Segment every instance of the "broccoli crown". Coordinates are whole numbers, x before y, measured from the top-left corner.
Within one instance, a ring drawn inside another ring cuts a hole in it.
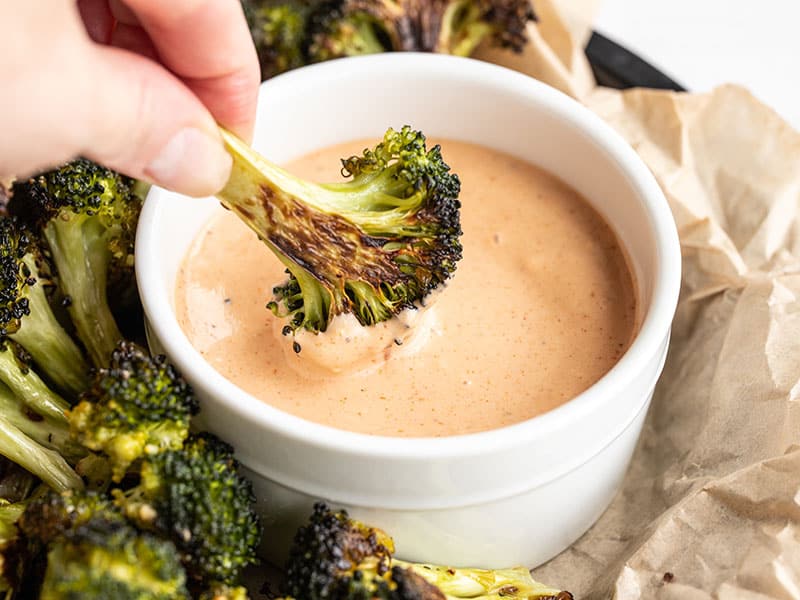
[[[277,4],[269,4],[243,1],[245,13],[258,54],[261,66],[262,80],[272,76],[304,65],[306,61],[303,54],[304,41],[306,34],[307,7],[297,2]]]
[[[261,537],[261,527],[254,509],[255,497],[251,483],[238,473],[238,464],[233,455],[233,448],[208,432],[190,436],[181,450],[170,450],[147,458],[142,464],[140,485],[124,493],[117,493],[117,500],[127,515],[143,527],[152,529],[169,537],[179,549],[190,580],[207,588],[215,584],[235,585],[242,568],[257,562],[256,549]]]
[[[329,0],[319,4],[310,14],[307,20],[307,28],[303,51],[308,62],[316,62],[348,56],[378,53],[400,49],[400,41],[397,32],[408,32],[407,22],[402,20],[403,13],[399,6],[392,2],[374,2],[359,0]]]
[[[30,313],[29,301],[25,294],[26,287],[36,284],[36,280],[28,264],[23,259],[30,254],[32,260],[39,257],[38,249],[29,232],[13,218],[5,216],[0,216],[0,335],[4,336],[15,332],[19,329],[21,319]]]
[[[309,522],[298,530],[290,550],[283,593],[298,600],[453,600],[463,598],[478,600],[572,600],[569,593],[533,581],[528,569],[522,567],[498,570],[460,569],[435,565],[409,563],[392,558],[393,542],[383,531],[349,518],[345,511],[334,512],[322,503],[317,503]]]
[[[172,543],[146,533],[140,533],[123,522],[94,517],[68,531],[53,543],[47,557],[47,564],[40,596],[41,600],[82,600],[114,598],[120,600],[172,600],[189,598],[185,583],[185,575]]]
[[[133,255],[133,244],[142,200],[134,191],[134,180],[86,159],[77,159],[58,168],[41,174],[27,181],[15,184],[14,195],[10,208],[26,222],[40,226],[55,218],[68,219],[70,214],[96,218],[107,230],[108,246],[113,258],[127,265]]]
[[[15,185],[9,211],[21,219],[44,238],[58,275],[59,286],[68,302],[67,307],[78,334],[94,364],[99,367],[107,362],[115,344],[122,338],[109,305],[109,287],[125,289],[131,285],[134,262],[134,242],[136,227],[142,203],[141,186],[129,178],[84,159],[79,159]]]
[[[107,226],[121,221],[125,216],[127,203],[134,200],[133,188],[134,180],[85,159],[79,158],[58,168],[41,174],[27,181],[15,184],[15,204],[18,190],[26,190],[22,194],[28,203],[32,198],[35,202],[27,208],[32,212],[20,214],[44,220],[52,219],[65,209],[73,213],[100,217]]]
[[[342,161],[342,172],[350,181],[317,185],[297,179],[265,160],[227,133],[225,137],[234,158],[234,172],[226,188],[218,195],[222,202],[240,216],[283,261],[291,274],[287,283],[274,289],[276,300],[267,306],[278,315],[288,317],[287,333],[302,328],[313,332],[324,331],[334,315],[352,312],[362,325],[370,325],[387,319],[418,302],[452,275],[462,254],[459,206],[460,181],[442,158],[440,147],[427,148],[425,136],[407,125],[398,131],[389,129],[376,147]]]
[[[96,492],[70,492],[60,493],[50,492],[29,502],[18,523],[20,530],[28,540],[47,545],[65,532],[85,523],[94,518],[99,518],[105,521],[125,522],[124,516],[119,512],[109,498]]]
[[[324,0],[311,2],[300,0],[242,0],[261,63],[263,79],[304,64],[348,56],[394,51],[435,52],[470,56],[485,39],[497,46],[519,53],[528,42],[527,25],[537,19],[529,0]]]
[[[70,425],[74,436],[89,449],[105,452],[111,459],[114,470],[114,479],[119,482],[130,464],[142,456],[166,450],[180,448],[188,433],[190,418],[199,411],[199,405],[189,386],[163,356],[152,357],[134,342],[122,341],[116,347],[107,368],[97,370],[89,388],[81,397],[81,401],[70,413]]]
[[[299,600],[352,600],[376,598],[384,598],[389,591],[384,577],[389,574],[393,542],[386,534],[350,518],[345,511],[332,512],[324,503],[316,503],[308,523],[297,531],[289,555],[283,593]]]
[[[249,596],[247,590],[243,586],[231,587],[224,585],[215,585],[210,589],[203,592],[199,595],[199,600],[249,600]]]

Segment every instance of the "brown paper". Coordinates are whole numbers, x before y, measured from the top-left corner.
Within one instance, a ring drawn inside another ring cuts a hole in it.
[[[532,28],[534,42],[522,57],[484,50],[481,57],[526,72],[582,100],[622,134],[650,167],[666,195],[678,226],[683,255],[683,289],[674,325],[669,356],[627,478],[611,506],[592,529],[564,553],[534,571],[535,578],[572,590],[577,598],[662,599],[800,599],[800,417],[800,135],[745,90],[730,85],[702,95],[639,90],[623,92],[591,88],[584,56],[577,52],[586,38],[587,20],[574,17],[582,9],[587,16],[592,7],[578,0],[535,0],[540,22]]]

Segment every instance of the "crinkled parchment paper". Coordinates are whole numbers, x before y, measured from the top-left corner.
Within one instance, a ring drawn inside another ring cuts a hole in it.
[[[597,524],[568,550],[534,572],[536,578],[572,590],[579,599],[623,599],[800,599],[800,217],[800,134],[741,87],[725,86],[705,95],[638,90],[623,92],[594,88],[582,50],[595,1],[587,0],[534,0],[540,23],[532,26],[533,43],[522,57],[486,49],[480,57],[526,72],[581,100],[623,135],[647,163],[665,192],[678,226],[683,254],[683,285],[668,360],[623,488]]]

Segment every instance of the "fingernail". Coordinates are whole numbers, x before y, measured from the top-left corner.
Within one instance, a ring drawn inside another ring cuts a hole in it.
[[[174,135],[145,169],[145,175],[161,186],[190,196],[207,196],[217,192],[225,185],[230,173],[232,162],[231,156],[226,152],[220,139],[216,139],[204,131],[194,128],[184,128]]]

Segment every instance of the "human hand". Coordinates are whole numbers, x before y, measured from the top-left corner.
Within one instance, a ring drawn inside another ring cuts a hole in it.
[[[251,138],[260,75],[258,63],[239,0],[77,0],[37,0],[33,2],[0,2],[0,165],[0,176],[25,175],[81,155],[131,176],[195,196],[214,194],[224,185],[230,171],[231,159],[223,147],[215,121],[246,139]]]

